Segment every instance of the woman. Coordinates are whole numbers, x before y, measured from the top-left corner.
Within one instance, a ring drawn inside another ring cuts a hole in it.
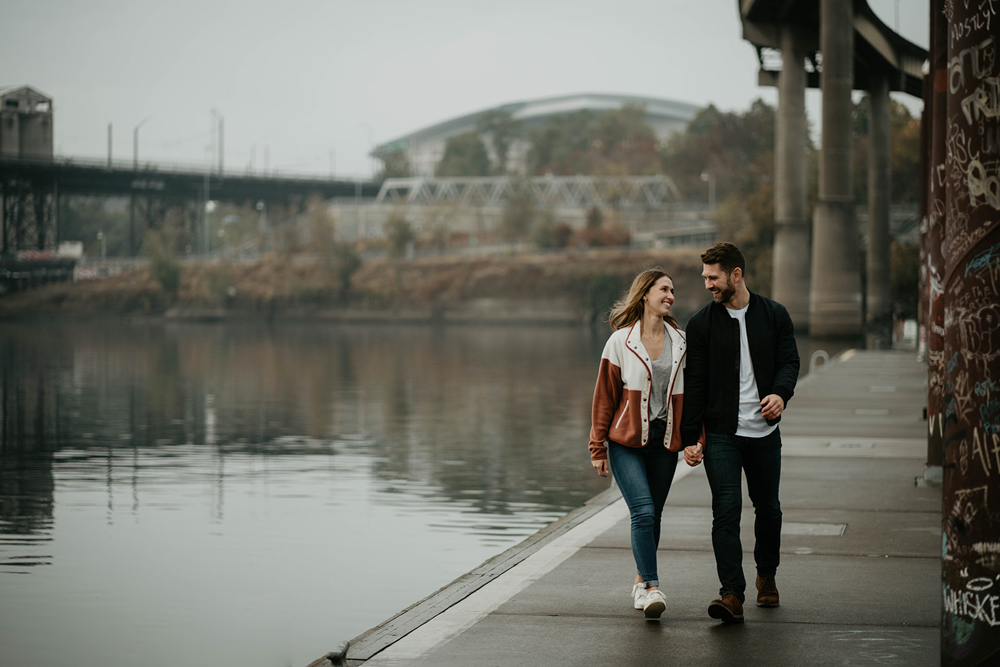
[[[638,572],[632,589],[633,607],[643,610],[646,618],[657,619],[665,609],[665,597],[659,588],[656,559],[662,510],[673,478],[681,445],[679,430],[683,397],[683,374],[686,346],[685,339],[670,311],[675,298],[672,280],[662,269],[654,268],[636,275],[628,292],[612,309],[609,322],[614,331],[604,348],[594,395],[589,449],[593,465],[603,478],[611,468],[631,514],[631,544]]]

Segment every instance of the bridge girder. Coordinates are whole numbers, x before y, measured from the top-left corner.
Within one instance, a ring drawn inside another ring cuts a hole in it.
[[[262,201],[301,204],[314,194],[326,199],[338,197],[371,198],[378,192],[378,183],[317,178],[223,173],[190,167],[160,167],[150,164],[134,167],[131,163],[110,165],[105,161],[63,158],[19,158],[0,157],[0,192],[2,196],[2,251],[55,249],[59,240],[57,211],[59,196],[66,195],[121,196],[130,198],[130,249],[137,253],[145,230],[159,225],[168,208],[186,203],[204,204],[207,194],[210,199],[237,203]]]
[[[757,48],[760,65],[758,84],[764,86],[776,86],[781,67],[775,65],[781,60],[770,56],[769,52],[781,49],[783,30],[794,29],[813,67],[807,73],[807,88],[819,88],[822,57],[819,53],[819,34],[820,29],[819,0],[739,0],[744,39]],[[923,78],[922,69],[928,51],[907,40],[885,25],[874,13],[865,0],[853,0],[854,56],[854,89],[866,91],[870,88],[872,75],[888,76],[890,91],[902,91],[919,98],[923,97]]]
[[[0,179],[0,218],[2,218],[2,231],[0,235],[0,252],[7,253],[22,250],[53,250],[58,243],[57,207],[57,194],[55,184],[15,178]]]

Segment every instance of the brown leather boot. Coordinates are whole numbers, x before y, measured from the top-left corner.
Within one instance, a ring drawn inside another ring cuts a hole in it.
[[[710,604],[708,611],[710,617],[721,620],[725,623],[744,623],[743,608],[742,603],[736,595],[732,593],[727,593],[719,599],[713,600]]]
[[[757,576],[756,580],[756,584],[758,592],[757,599],[757,606],[771,608],[779,606],[779,596],[774,577],[763,577]]]

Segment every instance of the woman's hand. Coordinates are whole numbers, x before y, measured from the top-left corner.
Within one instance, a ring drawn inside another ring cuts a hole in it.
[[[601,477],[607,477],[609,470],[608,459],[602,459],[600,460],[592,460],[591,462],[593,466],[597,469],[598,473]]]
[[[693,467],[699,465],[703,459],[704,444],[699,442],[699,443],[693,446],[686,447],[684,450],[684,457],[685,461],[688,465]]]

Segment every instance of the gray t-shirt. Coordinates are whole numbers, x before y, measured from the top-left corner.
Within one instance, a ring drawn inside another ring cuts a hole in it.
[[[672,367],[672,353],[670,337],[668,335],[664,341],[663,350],[660,356],[652,362],[652,383],[650,399],[650,414],[654,420],[659,419],[666,419],[668,408],[668,397],[669,385]]]

